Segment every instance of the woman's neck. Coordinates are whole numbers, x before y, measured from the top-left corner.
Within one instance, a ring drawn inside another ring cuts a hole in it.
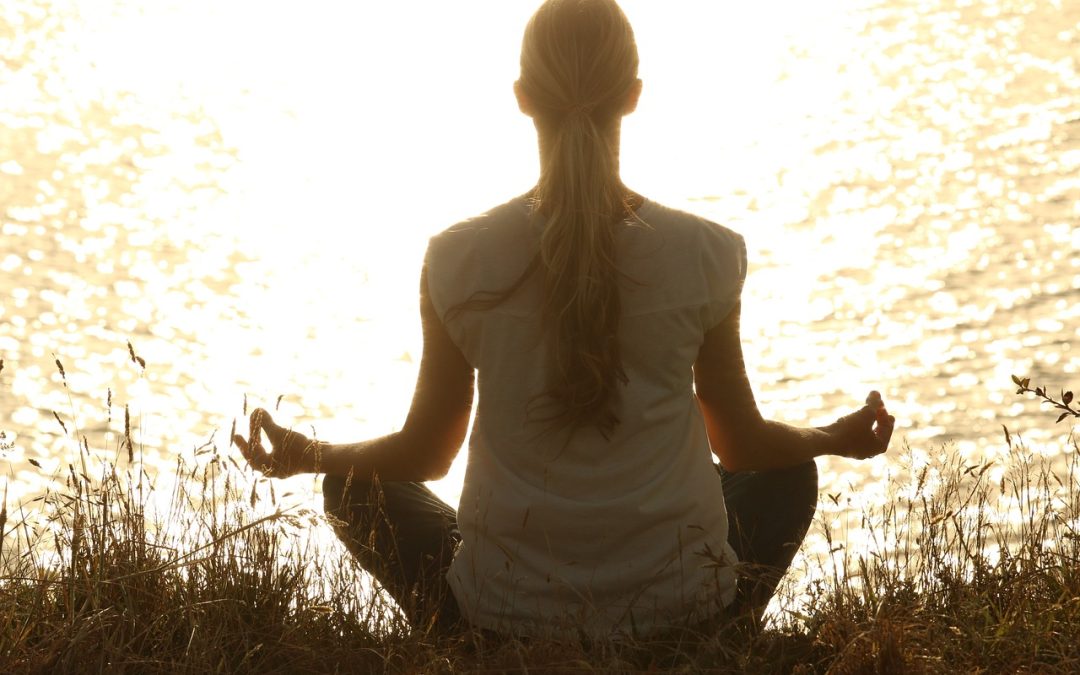
[[[627,187],[620,181],[620,186],[628,207],[630,211],[636,211],[644,205],[645,199],[643,195]],[[532,198],[535,194],[536,186],[527,191],[524,195],[526,199]],[[538,212],[544,215],[549,215],[545,205],[541,204]]]
[[[615,148],[613,161],[616,179],[622,193],[626,199],[630,210],[635,211],[643,205],[644,197],[626,186],[619,175],[620,161],[620,151],[621,117],[615,121],[610,132],[613,136],[612,141]],[[542,175],[548,165],[546,161],[547,153],[552,144],[543,130],[537,124],[537,139],[541,170]],[[525,195],[531,197],[535,192],[535,187]],[[540,212],[545,214],[545,207],[541,205]]]

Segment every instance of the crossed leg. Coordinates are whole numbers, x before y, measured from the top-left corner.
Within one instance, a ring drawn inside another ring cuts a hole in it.
[[[460,610],[444,577],[460,539],[454,509],[442,501],[422,483],[349,480],[344,477],[327,475],[323,481],[324,511],[336,520],[335,532],[352,554],[391,596],[403,611],[413,627],[421,629],[452,630],[461,621]]]
[[[734,613],[749,613],[757,623],[799,548],[815,514],[818,497],[818,476],[816,464],[811,461],[793,467],[777,470],[730,473],[719,467],[728,514],[729,530],[728,538],[746,574],[740,578]]]
[[[396,601],[415,628],[454,631],[462,626],[461,612],[444,577],[460,540],[454,509],[441,500],[422,483],[362,481],[327,475],[323,482],[325,511],[336,519],[335,532],[360,563]],[[749,614],[757,623],[803,540],[816,510],[818,491],[817,467],[813,461],[790,468],[770,471],[729,473],[718,466],[728,513],[729,540],[747,574],[740,578],[737,599],[727,615]]]

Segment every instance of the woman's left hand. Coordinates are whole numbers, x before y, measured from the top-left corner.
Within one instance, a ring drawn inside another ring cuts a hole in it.
[[[320,452],[324,445],[308,438],[303,434],[277,425],[268,412],[260,408],[251,412],[249,439],[245,439],[239,434],[235,434],[232,440],[240,449],[247,462],[255,469],[268,476],[281,478],[303,473],[315,472],[319,464]],[[268,453],[261,441],[261,432],[265,432],[273,449]]]
[[[886,452],[888,448],[895,425],[895,417],[887,412],[880,394],[872,390],[866,400],[866,405],[858,411],[842,417],[832,424],[824,428],[832,437],[831,446],[836,449],[835,454],[855,459],[868,459]]]

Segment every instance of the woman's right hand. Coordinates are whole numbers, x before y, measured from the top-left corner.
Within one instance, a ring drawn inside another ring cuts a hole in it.
[[[855,459],[866,459],[882,454],[887,450],[895,424],[895,417],[888,413],[878,392],[872,390],[866,400],[866,405],[857,411],[841,418],[823,429],[832,436],[830,446],[835,448],[835,454]]]
[[[304,434],[282,427],[275,422],[266,410],[260,408],[251,412],[249,438],[245,439],[239,434],[234,435],[233,440],[247,461],[253,468],[270,477],[281,478],[303,473],[315,472],[318,466],[320,444],[307,438]],[[272,452],[267,452],[260,440],[264,431],[272,446]]]

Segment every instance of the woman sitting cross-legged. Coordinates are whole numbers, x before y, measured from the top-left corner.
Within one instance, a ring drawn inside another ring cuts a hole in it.
[[[864,407],[823,428],[798,428],[761,418],[744,366],[739,332],[740,298],[747,266],[743,237],[722,226],[649,200],[623,185],[619,172],[620,119],[634,110],[642,90],[632,29],[614,0],[547,0],[529,22],[522,45],[520,78],[513,87],[521,110],[535,122],[542,170],[532,190],[431,238],[420,279],[423,355],[412,405],[401,432],[349,445],[317,442],[277,424],[265,410],[252,413],[250,439],[234,438],[250,464],[273,477],[321,471],[326,509],[342,540],[420,629],[446,631],[474,627],[510,635],[615,637],[644,636],[682,627],[713,626],[739,615],[759,618],[807,531],[818,497],[815,457],[832,453],[862,460],[885,452],[895,423],[875,393]],[[474,380],[479,394],[461,497],[456,509],[440,501],[422,482],[444,477],[466,436],[474,399]],[[260,431],[265,431],[272,448],[263,448]]]

